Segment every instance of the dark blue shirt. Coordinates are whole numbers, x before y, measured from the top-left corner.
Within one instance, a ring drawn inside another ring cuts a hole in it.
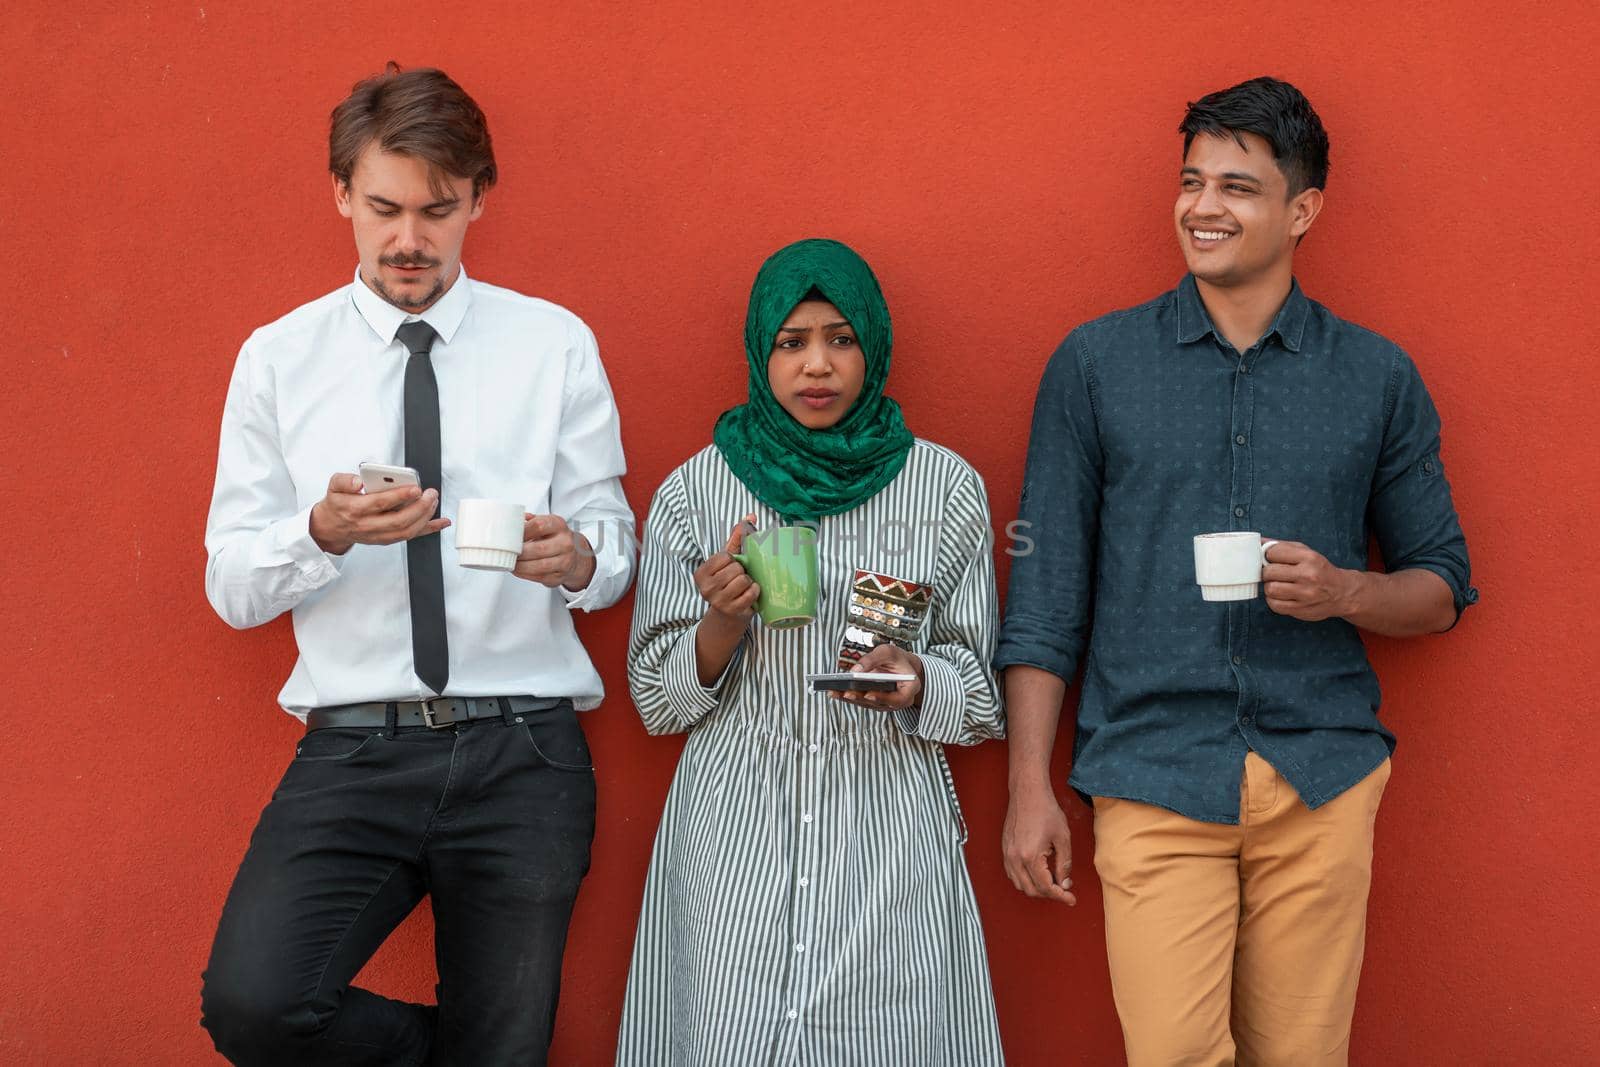
[[[1237,823],[1240,779],[1246,750],[1259,752],[1314,809],[1360,781],[1389,755],[1395,740],[1378,718],[1380,690],[1356,628],[1340,618],[1311,623],[1270,612],[1263,598],[1233,603],[1204,602],[1194,579],[1192,536],[1211,531],[1254,530],[1269,538],[1303,542],[1341,568],[1366,569],[1372,537],[1389,572],[1420,567],[1438,574],[1452,590],[1457,613],[1474,600],[1467,551],[1440,458],[1440,420],[1414,364],[1394,343],[1337,317],[1293,287],[1269,331],[1241,357],[1214,328],[1191,276],[1176,289],[1140,307],[1106,315],[1071,332],[1045,369],[1035,407],[1019,517],[1026,523],[1016,547],[996,664],[1035,666],[1067,679],[1084,668],[1070,784],[1082,794],[1137,799],[1207,822]]]

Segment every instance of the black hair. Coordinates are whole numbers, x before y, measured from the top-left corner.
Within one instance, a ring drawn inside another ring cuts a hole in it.
[[[1185,135],[1183,144],[1185,157],[1196,135],[1231,136],[1243,147],[1242,133],[1253,133],[1265,139],[1271,147],[1275,163],[1286,178],[1291,198],[1308,188],[1325,188],[1329,166],[1329,143],[1323,124],[1308,100],[1294,85],[1271,77],[1259,77],[1210,94],[1190,103],[1178,130]]]

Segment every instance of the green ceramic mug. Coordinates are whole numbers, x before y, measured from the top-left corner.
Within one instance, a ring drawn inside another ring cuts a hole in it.
[[[776,629],[791,629],[806,626],[816,619],[819,582],[815,529],[808,526],[783,526],[747,533],[743,541],[743,551],[732,555],[761,589],[757,604],[757,611],[766,625]]]

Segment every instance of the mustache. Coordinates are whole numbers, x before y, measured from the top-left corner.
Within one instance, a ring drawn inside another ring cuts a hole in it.
[[[380,259],[381,264],[396,267],[432,267],[440,265],[438,261],[426,256],[387,256]]]

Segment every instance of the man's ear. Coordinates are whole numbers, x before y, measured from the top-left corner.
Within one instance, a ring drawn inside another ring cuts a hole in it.
[[[1316,188],[1308,188],[1293,198],[1290,205],[1291,215],[1291,235],[1297,239],[1304,236],[1320,213],[1324,202],[1323,190]]]
[[[342,217],[351,218],[353,214],[351,199],[351,193],[348,183],[336,175],[331,175],[336,206]]]
[[[469,221],[476,221],[481,215],[484,209],[487,193],[487,188],[481,192],[475,193],[469,215]]]

